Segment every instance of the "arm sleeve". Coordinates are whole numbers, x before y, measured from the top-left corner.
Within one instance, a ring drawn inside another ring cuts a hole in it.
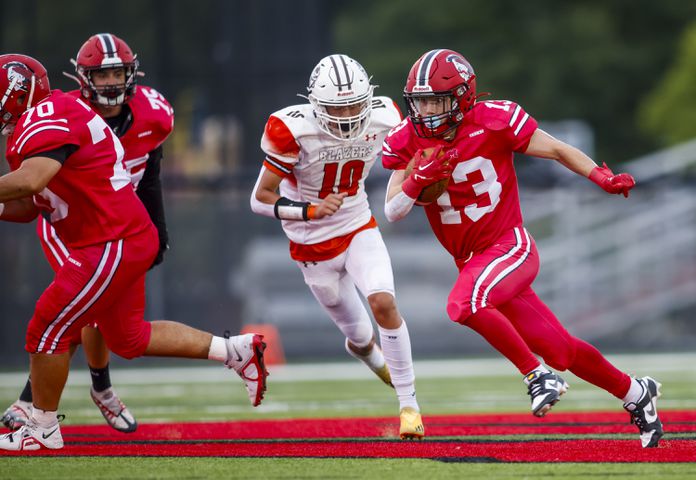
[[[68,157],[78,150],[77,145],[67,144],[54,149],[46,151],[31,154],[31,156],[24,159],[25,160],[29,158],[40,157],[45,157],[53,159],[57,161],[62,164],[64,164]]]
[[[160,146],[150,152],[147,164],[142,179],[138,185],[136,192],[141,201],[145,207],[153,223],[157,229],[159,237],[159,248],[157,256],[153,266],[162,262],[164,253],[168,247],[168,235],[165,216],[164,209],[160,171],[162,155],[162,146]]]

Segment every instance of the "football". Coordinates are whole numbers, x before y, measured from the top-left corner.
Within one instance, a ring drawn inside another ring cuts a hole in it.
[[[423,206],[435,202],[444,192],[446,190],[449,183],[449,178],[446,178],[430,185],[424,188],[419,195],[415,203],[416,205]],[[409,176],[415,164],[418,159],[414,157],[409,163],[405,171],[405,176]],[[421,156],[425,157],[429,156],[436,147],[432,147],[427,149],[423,149]],[[441,150],[438,159],[444,155],[444,150]]]
[[[446,190],[449,183],[449,178],[446,178],[428,186],[423,189],[416,200],[415,204],[421,206],[427,205],[436,201],[444,192]]]

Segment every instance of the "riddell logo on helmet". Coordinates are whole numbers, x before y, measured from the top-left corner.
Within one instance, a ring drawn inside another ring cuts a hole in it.
[[[339,92],[338,91],[337,96],[341,97],[346,96],[351,96],[355,95],[355,92],[352,90],[350,90],[346,92]]]
[[[412,91],[415,92],[430,92],[432,91],[432,87],[428,85],[423,86],[421,85],[417,85],[413,87]]]

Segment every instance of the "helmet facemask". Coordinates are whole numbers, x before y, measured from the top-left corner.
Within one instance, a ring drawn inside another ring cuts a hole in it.
[[[369,126],[372,110],[372,99],[374,87],[362,66],[354,60],[344,55],[332,55],[322,59],[313,71],[309,82],[307,98],[312,106],[321,129],[332,137],[341,140],[351,140],[361,137]]]
[[[358,98],[350,99],[345,102],[329,102],[322,100],[311,94],[308,97],[321,128],[327,133],[333,137],[340,140],[348,140],[359,138],[365,131],[369,125],[372,108],[371,104],[372,100],[372,88],[370,91]],[[345,115],[337,114],[336,110],[342,111],[348,113]]]
[[[116,64],[112,66],[93,68],[87,68],[77,65],[76,72],[80,80],[82,88],[82,94],[92,102],[104,106],[117,106],[126,103],[133,95],[135,90],[138,62],[137,61],[127,64]],[[99,71],[119,68],[123,69],[125,79],[122,84],[96,85],[93,78],[93,74]]]
[[[425,138],[444,136],[454,129],[461,123],[463,116],[457,98],[449,92],[429,93],[405,93],[404,97],[406,101],[407,111],[418,136]],[[427,115],[423,115],[423,110],[427,108],[425,104],[434,104],[436,108],[430,108],[438,112]]]

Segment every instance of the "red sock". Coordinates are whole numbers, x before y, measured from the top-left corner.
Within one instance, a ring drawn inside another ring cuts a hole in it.
[[[573,363],[569,368],[570,371],[582,379],[599,387],[607,391],[621,400],[627,393],[630,387],[631,380],[630,376],[619,370],[608,361],[593,345],[574,337],[576,349],[576,355]]]
[[[516,366],[522,375],[526,375],[541,363],[534,355],[523,339],[510,322],[504,315],[494,308],[485,308],[479,310],[473,315],[467,318],[463,324],[471,328],[482,336],[492,346],[502,354]]]

